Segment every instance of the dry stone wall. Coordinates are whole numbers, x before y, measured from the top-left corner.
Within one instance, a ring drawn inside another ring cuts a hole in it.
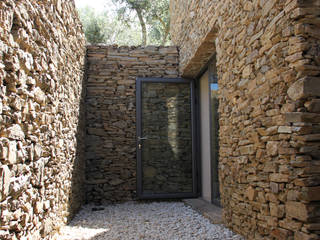
[[[20,1],[2,0],[0,4],[0,239],[49,239],[51,233],[67,220],[72,213],[79,208],[84,199],[83,181],[84,163],[82,156],[84,124],[78,119],[83,119],[81,106],[83,91],[82,82],[85,51],[85,39],[77,15],[73,1],[61,0],[47,0],[43,1],[29,0]]]
[[[136,94],[135,82],[137,77],[162,77],[173,78],[178,77],[178,51],[176,47],[156,47],[152,46],[142,47],[93,46],[88,46],[87,59],[88,63],[87,70],[86,123],[87,134],[86,137],[86,185],[87,201],[100,203],[131,200],[135,198],[136,194]]]
[[[171,32],[174,43],[180,46],[180,71],[183,76],[196,77],[211,56],[216,53],[219,89],[220,135],[220,158],[219,173],[221,197],[225,223],[234,230],[250,239],[319,239],[320,235],[320,154],[319,150],[320,144],[320,115],[319,102],[320,88],[319,45],[320,37],[319,24],[320,0],[285,0],[222,1],[214,0],[192,1],[171,0]]]

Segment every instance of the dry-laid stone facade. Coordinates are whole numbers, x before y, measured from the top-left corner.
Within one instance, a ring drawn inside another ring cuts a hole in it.
[[[47,0],[43,1],[29,0],[20,1],[2,0],[0,4],[0,239],[49,239],[50,233],[60,226],[80,206],[84,199],[82,185],[84,166],[82,149],[84,136],[83,131],[84,127],[81,109],[81,101],[83,89],[82,82],[85,51],[85,45],[84,36],[77,15],[73,1],[63,0]]]
[[[251,239],[320,239],[320,114],[320,17],[320,0],[277,0],[227,1],[209,0],[197,1],[171,0],[171,32],[174,43],[180,46],[180,71],[183,76],[196,77],[212,55],[216,54],[219,89],[220,135],[220,164],[219,169],[220,187],[225,223],[235,231]]]
[[[178,77],[178,51],[176,47],[157,47],[153,46],[143,47],[94,46],[88,46],[87,59],[87,78],[86,113],[86,128],[87,132],[86,139],[86,173],[87,201],[92,202],[110,202],[131,200],[135,198],[136,194],[136,90],[135,85],[137,77],[162,77],[173,78]]]
[[[135,81],[137,77],[198,77],[211,57],[216,56],[219,88],[220,138],[220,162],[219,171],[220,187],[225,223],[235,231],[250,239],[299,239],[308,240],[320,238],[320,32],[320,0],[224,0],[171,0],[171,31],[173,40],[180,48],[180,56],[176,47],[139,47],[89,46],[87,52],[87,82],[83,81],[85,50],[84,36],[75,9],[74,2],[65,0],[23,1],[1,0],[0,8],[0,239],[46,239],[80,207],[86,197],[88,202],[110,202],[135,199],[136,183],[136,96]],[[86,83],[86,118],[84,114],[84,83]]]

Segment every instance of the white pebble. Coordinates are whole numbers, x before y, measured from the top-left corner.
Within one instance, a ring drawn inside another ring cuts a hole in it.
[[[85,205],[82,210],[78,213],[72,221],[69,226],[62,227],[59,235],[56,235],[56,239],[63,240],[119,240],[140,240],[144,239],[151,240],[207,240],[238,240],[243,239],[241,236],[237,235],[222,225],[209,223],[210,221],[181,202],[156,202],[148,203],[129,202],[120,204],[101,206],[98,207],[105,210],[97,211],[92,211],[93,205]]]

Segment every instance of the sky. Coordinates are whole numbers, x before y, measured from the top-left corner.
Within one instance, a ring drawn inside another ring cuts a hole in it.
[[[93,8],[97,11],[102,11],[110,8],[114,8],[111,0],[75,0],[76,7],[78,8],[82,8],[86,6],[89,6]]]

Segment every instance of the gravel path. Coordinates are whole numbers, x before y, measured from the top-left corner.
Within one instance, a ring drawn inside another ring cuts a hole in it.
[[[60,230],[60,234],[56,239],[63,240],[142,240],[208,240],[217,239],[230,240],[240,240],[242,238],[221,225],[212,224],[205,218],[181,202],[155,202],[147,203],[127,202],[127,203],[103,206],[96,207],[92,205],[87,205],[78,213],[69,226],[64,227]],[[100,211],[92,211],[93,208],[98,208]]]

